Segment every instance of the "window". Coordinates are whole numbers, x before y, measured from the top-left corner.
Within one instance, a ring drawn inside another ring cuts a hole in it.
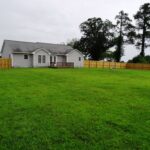
[[[40,65],[41,61],[41,55],[38,55],[38,62]]]
[[[28,59],[28,55],[24,55],[24,59]]]
[[[46,63],[46,57],[47,56],[43,55],[43,63]]]
[[[79,57],[79,61],[81,61],[81,57]]]

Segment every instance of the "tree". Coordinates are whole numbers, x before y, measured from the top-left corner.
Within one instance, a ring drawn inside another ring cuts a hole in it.
[[[100,18],[91,18],[81,24],[80,27],[81,31],[83,34],[83,35],[80,41],[83,43],[85,51],[89,54],[90,54],[91,59],[96,60],[104,59],[103,58],[103,53],[105,53],[108,49],[114,45],[114,26],[111,21],[108,20],[104,21]]]
[[[74,47],[77,41],[78,43],[79,40],[75,38],[71,39],[67,44],[67,45],[72,47],[73,49]]]
[[[150,64],[150,56],[149,55],[145,56],[137,55],[139,56],[134,57],[133,59],[128,61],[128,63],[137,63]]]
[[[123,11],[121,11],[120,10],[119,15],[116,16],[117,23],[116,24],[117,37],[116,38],[116,50],[114,54],[115,54],[115,58],[117,62],[120,62],[122,55],[123,57],[124,51],[124,47],[123,47],[125,43],[134,43],[133,37],[135,37],[135,29],[133,25],[131,24],[132,20],[128,17],[128,14]]]
[[[145,48],[147,48],[149,46],[147,42],[148,40],[149,38],[150,40],[150,3],[145,3],[145,4],[141,6],[139,10],[136,14],[135,16],[134,14],[134,18],[136,21],[136,28],[138,33],[137,34],[136,38],[137,40],[136,44],[137,48],[141,48],[141,52],[140,54],[141,56],[145,56]]]

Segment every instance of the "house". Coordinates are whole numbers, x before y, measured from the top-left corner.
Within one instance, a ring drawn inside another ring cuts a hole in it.
[[[28,42],[14,41],[8,40],[4,40],[4,41],[1,52],[2,58],[11,58],[12,60],[12,67],[57,67],[66,66],[79,67],[83,67],[83,63],[84,59],[83,54],[79,51],[68,46],[59,44],[39,43]]]

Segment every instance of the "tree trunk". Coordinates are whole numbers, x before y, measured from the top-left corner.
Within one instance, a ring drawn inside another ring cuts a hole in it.
[[[117,56],[116,61],[119,62],[120,62],[122,56],[122,52],[123,38],[123,28],[122,30],[123,26],[123,19],[121,15],[121,19],[120,22],[121,20],[120,27],[120,33],[118,43]]]
[[[117,48],[115,54],[115,58],[116,62],[120,62],[122,55],[123,51],[122,53],[123,49],[123,38],[121,33],[120,36],[118,38],[117,44]]]
[[[140,55],[144,57],[145,55],[145,40],[146,26],[144,21],[143,33],[142,36],[142,44],[141,51]]]

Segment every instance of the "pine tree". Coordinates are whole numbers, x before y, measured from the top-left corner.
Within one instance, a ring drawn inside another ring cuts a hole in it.
[[[128,16],[128,14],[123,11],[120,11],[118,15],[116,17],[117,22],[116,24],[117,36],[116,41],[116,45],[115,58],[117,62],[119,62],[124,53],[124,47],[123,47],[125,43],[134,43],[133,37],[135,36],[135,29],[133,25],[132,24],[131,25],[132,21]]]
[[[150,46],[148,43],[148,39],[150,39],[150,3],[145,3],[145,4],[141,6],[139,10],[134,17],[134,18],[136,21],[136,26],[137,32],[136,41],[137,39],[136,44],[137,48],[140,48],[141,50],[140,56],[141,54],[141,56],[145,56],[145,47],[146,49],[149,45]]]

